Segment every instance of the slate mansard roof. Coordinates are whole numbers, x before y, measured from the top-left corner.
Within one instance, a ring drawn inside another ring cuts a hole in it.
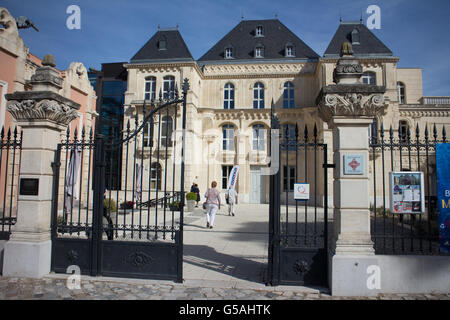
[[[169,61],[194,61],[192,56],[178,29],[159,29],[150,39],[130,60],[131,63],[159,61],[158,62],[166,60]],[[165,45],[161,45],[163,41],[165,41]]]
[[[243,20],[198,60],[200,62],[248,60],[269,60],[318,59],[319,55],[315,52],[300,39],[277,19],[270,20]],[[264,47],[264,58],[255,58],[254,50],[258,46]],[[288,44],[294,48],[294,57],[286,57],[285,50]],[[225,49],[231,47],[233,52],[233,56],[230,60],[225,58]],[[256,36],[256,27],[263,27],[263,36]]]
[[[393,54],[391,50],[380,40],[361,22],[341,22],[341,23],[336,32],[324,54],[324,57],[339,57],[341,46],[343,42],[348,41],[353,44],[352,45],[355,56],[392,56]],[[352,32],[356,30],[359,39],[358,43],[352,42]]]

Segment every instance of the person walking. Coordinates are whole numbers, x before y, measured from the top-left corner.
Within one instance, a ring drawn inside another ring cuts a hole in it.
[[[205,194],[206,202],[206,216],[207,222],[206,227],[212,229],[214,225],[215,216],[218,210],[220,210],[221,203],[220,200],[220,194],[218,190],[216,189],[217,183],[216,181],[212,181],[211,186],[212,187],[208,189]]]
[[[238,201],[237,193],[234,188],[231,188],[227,190],[227,194],[226,194],[228,206],[228,212],[230,216],[235,216],[235,213],[236,205]]]
[[[198,187],[198,184],[194,183],[191,188],[191,192],[196,193],[197,196],[196,201],[196,207],[198,207],[198,204],[200,200],[200,191]]]

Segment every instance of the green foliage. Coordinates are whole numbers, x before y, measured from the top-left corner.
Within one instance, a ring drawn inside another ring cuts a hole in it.
[[[389,208],[387,208],[383,209],[383,207],[379,207],[376,209],[376,213],[377,217],[383,217],[385,214],[387,218],[392,216],[390,211]],[[374,210],[373,204],[371,202],[370,206],[369,211],[370,209],[371,214],[373,214]]]
[[[117,206],[114,200],[112,199],[104,199],[103,203],[103,207],[108,211],[115,212],[117,211]]]
[[[197,199],[197,194],[193,192],[190,192],[186,194],[186,200],[192,200],[196,201]]]

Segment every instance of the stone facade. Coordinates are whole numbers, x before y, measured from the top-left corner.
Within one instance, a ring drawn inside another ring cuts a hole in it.
[[[198,183],[201,191],[206,190],[212,180],[218,181],[218,187],[224,191],[221,184],[223,166],[241,165],[237,187],[241,202],[268,202],[269,180],[267,176],[261,176],[258,187],[251,184],[251,172],[267,165],[268,136],[265,132],[265,150],[253,150],[253,125],[261,124],[266,129],[270,129],[270,111],[272,103],[281,123],[281,129],[286,124],[296,124],[302,134],[306,124],[312,133],[313,125],[317,125],[319,139],[329,145],[329,150],[333,150],[332,135],[327,123],[319,117],[318,94],[334,83],[335,77],[334,72],[340,57],[325,57],[310,61],[252,60],[238,61],[228,60],[207,62],[197,61],[182,62],[166,60],[162,61],[154,60],[125,63],[128,73],[128,86],[125,96],[125,104],[130,111],[125,113],[125,124],[129,119],[133,126],[136,109],[141,114],[145,91],[145,78],[156,77],[156,96],[163,87],[163,78],[171,75],[179,85],[185,77],[190,80],[191,88],[188,93],[186,156],[189,161],[186,166],[186,189],[194,182]],[[422,92],[421,69],[402,69],[397,67],[400,58],[393,56],[380,56],[360,57],[356,55],[352,59],[358,62],[358,68],[352,71],[361,75],[370,71],[375,77],[372,95],[362,97],[357,91],[350,95],[335,93],[326,97],[328,104],[347,111],[349,115],[357,117],[369,104],[374,108],[371,114],[377,121],[378,129],[382,122],[387,132],[391,126],[398,131],[399,121],[406,120],[412,129],[418,124],[421,130],[435,123],[439,126],[450,122],[448,116],[450,105],[439,105],[433,106],[421,104]],[[283,108],[284,85],[288,82],[294,84],[295,108]],[[264,109],[253,109],[254,87],[258,82],[264,85]],[[223,150],[223,133],[224,125],[232,125],[234,129],[234,141],[232,150]],[[228,84],[234,86],[234,109],[224,109],[224,93]],[[400,81],[406,87],[404,100],[399,102],[399,93],[397,85]],[[262,192],[258,200],[252,199],[251,193]],[[318,198],[323,200],[323,190],[320,186]],[[384,104],[388,105],[382,113],[378,112]],[[330,176],[329,194],[333,193]],[[300,157],[298,161],[300,167],[304,159]],[[338,70],[344,71],[345,66],[338,66]],[[282,155],[281,163],[285,163],[285,155]],[[289,159],[289,165],[293,164],[294,159]],[[169,152],[169,164],[173,154]],[[360,83],[363,89],[366,84]],[[158,130],[156,125],[154,132]]]

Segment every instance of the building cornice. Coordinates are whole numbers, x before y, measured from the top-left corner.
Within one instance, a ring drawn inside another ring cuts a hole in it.
[[[399,105],[399,115],[403,117],[410,117],[414,118],[419,117],[450,117],[450,105]]]

